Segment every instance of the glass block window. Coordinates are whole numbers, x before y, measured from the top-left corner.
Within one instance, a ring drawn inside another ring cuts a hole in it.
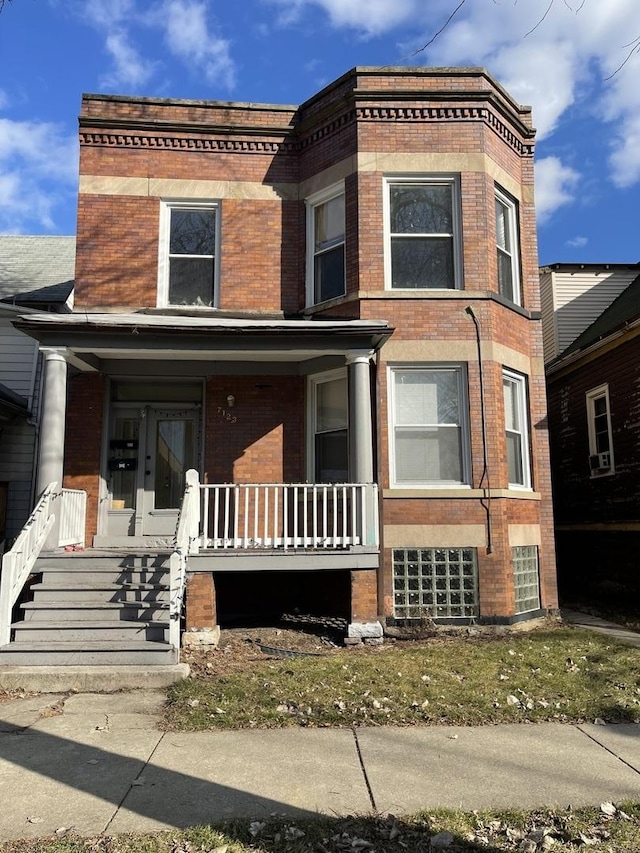
[[[514,572],[515,604],[515,610],[516,614],[540,609],[538,550],[537,546],[516,546],[512,549],[512,561]]]
[[[394,614],[396,618],[407,619],[426,617],[438,618],[473,617],[478,616],[477,560],[475,548],[426,548],[422,549],[393,549]]]

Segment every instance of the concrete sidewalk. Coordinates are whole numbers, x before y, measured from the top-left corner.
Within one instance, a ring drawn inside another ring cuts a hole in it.
[[[43,836],[69,826],[82,835],[157,830],[218,821],[236,816],[263,817],[275,812],[298,816],[388,812],[400,814],[437,806],[472,808],[583,805],[640,798],[640,725],[503,725],[472,728],[399,728],[251,730],[207,733],[162,733],[156,726],[164,695],[156,690],[113,694],[79,694],[67,698],[49,695],[0,703],[0,839]]]

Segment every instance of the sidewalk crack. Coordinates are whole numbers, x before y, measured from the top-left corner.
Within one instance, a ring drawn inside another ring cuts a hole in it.
[[[128,788],[121,799],[107,823],[102,833],[106,833],[115,819],[131,791],[134,787],[138,787],[141,783],[140,778],[148,767],[156,752],[163,740],[166,733],[163,732],[144,763],[134,780],[131,781]]]
[[[356,751],[363,776],[368,794],[372,810],[377,813],[378,811],[373,792],[367,772],[364,762],[357,734],[357,729],[353,725],[352,730]]]
[[[638,775],[640,775],[640,769],[639,769],[627,761],[611,749],[602,743],[586,731],[578,724],[576,727],[579,731],[622,763]]]

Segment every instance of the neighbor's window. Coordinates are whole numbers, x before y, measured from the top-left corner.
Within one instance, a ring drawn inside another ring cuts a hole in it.
[[[467,471],[468,444],[465,413],[466,397],[464,378],[466,374],[462,366],[430,366],[422,367],[395,368],[391,370],[392,416],[392,463],[394,484],[401,486],[440,485],[458,485],[468,482]]]
[[[310,468],[314,482],[348,482],[348,409],[347,378],[345,372],[341,371],[310,378],[310,397],[311,401],[310,426],[311,443],[310,450]]]
[[[503,371],[503,385],[508,474],[508,481],[510,486],[529,488],[531,484],[529,444],[528,437],[528,413],[526,381],[525,376],[507,371]]]
[[[316,304],[343,295],[345,291],[345,197],[343,185],[313,196],[307,200],[307,242],[308,246],[307,271],[308,304]]]
[[[496,189],[495,200],[496,232],[498,279],[498,286],[500,294],[514,303],[521,304],[519,261],[518,219],[516,202],[504,193]]]
[[[192,203],[166,203],[162,209],[159,274],[159,305],[212,307],[216,304],[216,259],[218,243],[219,207],[217,203],[198,204]]]
[[[390,179],[385,180],[387,232],[387,286],[392,289],[451,289],[459,286],[458,258],[459,254],[459,226],[457,182],[452,178]]]
[[[608,383],[588,391],[586,397],[588,425],[589,449],[589,462],[592,476],[596,476],[613,473],[614,469],[611,418]]]
[[[446,618],[475,617],[479,614],[478,599],[477,560],[475,548],[394,548],[393,554],[394,617],[398,618],[415,619],[423,617]]]

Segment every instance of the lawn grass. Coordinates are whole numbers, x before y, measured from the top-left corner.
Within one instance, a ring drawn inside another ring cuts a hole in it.
[[[640,650],[577,628],[556,628],[498,637],[446,637],[419,643],[398,643],[375,649],[285,660],[265,658],[244,671],[205,675],[180,682],[170,690],[163,724],[169,730],[192,731],[259,727],[383,725],[475,725],[501,722],[538,721],[576,722],[581,721],[629,722],[640,721]]]
[[[435,810],[401,818],[393,816],[318,817],[305,819],[294,819],[275,815],[258,821],[242,820],[161,833],[95,837],[83,839],[76,836],[0,843],[0,853],[427,853],[431,850],[496,852],[550,849],[559,853],[574,853],[579,849],[602,853],[640,853],[640,802],[618,804],[620,807],[576,809],[549,809],[530,811],[495,811],[465,812],[454,810]],[[450,843],[438,847],[437,840]]]

